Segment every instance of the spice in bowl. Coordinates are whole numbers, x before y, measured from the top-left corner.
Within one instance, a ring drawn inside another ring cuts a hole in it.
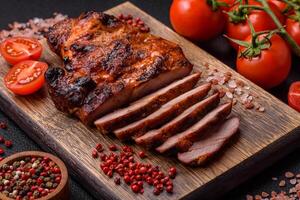
[[[3,164],[0,168],[0,192],[9,198],[21,200],[22,199],[37,199],[46,196],[51,193],[57,188],[61,181],[62,175],[61,170],[58,165],[54,162],[48,157],[25,156],[25,157],[14,161],[8,164]]]

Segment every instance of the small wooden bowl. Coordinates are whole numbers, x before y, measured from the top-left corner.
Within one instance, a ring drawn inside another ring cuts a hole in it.
[[[12,163],[15,161],[20,160],[25,157],[29,156],[42,157],[48,157],[60,167],[61,173],[62,176],[61,181],[55,190],[46,196],[37,199],[40,200],[65,200],[69,199],[69,195],[68,176],[68,172],[66,167],[64,163],[57,157],[51,154],[43,152],[37,151],[26,151],[24,152],[20,152],[12,155],[4,159],[0,162],[0,166],[1,166],[6,163]],[[3,200],[14,200],[14,199],[6,197],[4,194],[0,193],[0,199]]]

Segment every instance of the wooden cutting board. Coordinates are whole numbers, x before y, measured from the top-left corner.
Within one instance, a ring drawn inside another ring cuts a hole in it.
[[[161,166],[165,172],[170,166],[176,166],[179,173],[174,182],[174,194],[170,195],[165,192],[158,197],[154,196],[150,189],[146,187],[144,195],[135,195],[125,183],[117,187],[113,180],[104,175],[99,168],[99,162],[91,157],[91,152],[96,143],[109,144],[114,143],[122,145],[116,138],[102,136],[96,129],[86,127],[76,119],[71,118],[56,110],[46,91],[43,90],[34,95],[26,97],[18,97],[7,91],[1,77],[0,86],[0,97],[1,109],[16,122],[32,138],[43,148],[54,152],[64,160],[70,170],[80,182],[84,186],[97,198],[118,199],[177,199],[181,198],[202,199],[211,199],[236,186],[247,178],[258,172],[295,148],[300,138],[300,115],[283,103],[265,91],[256,86],[198,47],[175,33],[170,29],[130,3],[124,3],[108,11],[111,14],[129,13],[136,17],[141,17],[151,29],[153,33],[177,43],[183,48],[186,55],[191,62],[201,70],[205,70],[204,65],[214,66],[220,70],[230,71],[235,78],[244,80],[251,87],[250,91],[259,96],[258,100],[267,110],[263,113],[246,109],[238,103],[234,108],[233,114],[240,116],[241,121],[240,134],[210,162],[202,167],[194,168],[181,165],[175,158],[165,157],[152,152],[147,152],[148,158],[144,161]],[[60,60],[46,48],[42,57],[53,65],[60,65]],[[4,77],[10,67],[0,57],[0,76]],[[139,146],[133,145],[136,151],[142,150]]]

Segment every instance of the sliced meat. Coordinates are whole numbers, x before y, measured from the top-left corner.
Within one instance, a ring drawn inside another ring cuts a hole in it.
[[[206,161],[209,158],[219,151],[219,150],[228,140],[230,138],[238,131],[239,123],[239,119],[235,117],[227,120],[220,125],[210,133],[206,135],[199,141],[194,143],[187,152],[182,153],[178,153],[178,158],[182,163],[190,165],[199,165]]]
[[[112,131],[129,124],[146,116],[157,110],[162,105],[180,95],[181,94],[186,92],[193,88],[199,80],[201,73],[194,73],[180,80],[174,82],[168,86],[161,89],[139,100],[132,103],[132,104],[125,108],[117,110],[116,111],[106,115],[99,119],[95,121],[95,125],[101,132],[105,134]]]
[[[230,114],[232,106],[232,102],[230,102],[219,106],[212,111],[203,118],[198,122],[188,129],[176,135],[171,137],[167,140],[160,146],[155,149],[160,153],[164,153],[176,147],[177,149],[181,151],[185,151],[189,149],[191,145],[199,139],[199,138],[205,131],[224,119]]]
[[[186,109],[197,102],[201,99],[206,96],[211,88],[211,84],[207,83],[197,87],[190,91],[181,95],[164,105],[159,109],[155,112],[143,119],[139,121],[137,121],[122,128],[118,129],[114,132],[117,137],[122,140],[129,139],[134,136],[138,137],[150,129],[155,128],[165,123],[177,115],[181,113]]]
[[[84,124],[88,125],[93,124],[94,121],[108,113],[113,111],[148,94],[168,85],[174,81],[182,78],[188,75],[191,71],[190,69],[182,67],[183,68],[175,69],[172,71],[161,73],[155,77],[140,84],[136,85],[137,84],[129,85],[123,84],[124,82],[120,84],[111,83],[111,85],[99,84],[98,87],[89,93],[80,109],[75,113]]]
[[[164,142],[170,137],[184,130],[193,124],[201,118],[211,110],[217,106],[220,100],[219,95],[218,93],[215,94],[205,99],[184,111],[184,112],[174,119],[160,128],[155,130],[150,131],[143,135],[135,139],[136,143],[145,147],[148,148],[158,145]]]

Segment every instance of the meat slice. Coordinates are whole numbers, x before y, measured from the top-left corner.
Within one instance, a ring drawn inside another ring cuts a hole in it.
[[[110,113],[95,121],[95,125],[101,132],[105,134],[117,129],[142,118],[150,114],[160,108],[162,105],[181,94],[186,92],[193,88],[199,80],[201,73],[194,73],[180,80],[174,82],[168,86],[161,89],[139,100],[134,102],[127,107],[117,110],[114,112]]]
[[[211,128],[219,122],[223,120],[230,114],[232,106],[232,102],[228,102],[219,106],[213,110],[203,118],[191,127],[186,130],[185,131],[171,137],[167,140],[160,146],[155,149],[160,153],[164,153],[174,148],[176,148],[180,151],[184,151],[188,150],[193,143],[194,142],[196,142],[199,138],[206,130]]]
[[[135,140],[136,143],[143,146],[147,148],[152,148],[150,147],[156,146],[164,142],[170,137],[186,129],[200,119],[212,109],[216,107],[218,104],[220,100],[218,92],[209,97],[194,105],[186,110],[181,114],[177,117],[161,127],[161,128],[154,130],[152,130],[137,138]]]
[[[138,28],[125,23],[113,16],[98,12],[87,12],[82,14],[77,18],[69,18],[58,23],[49,29],[45,36],[51,49],[57,53],[64,61],[64,67],[49,68],[45,76],[49,93],[56,107],[60,110],[67,113],[73,114],[79,118],[86,124],[90,124],[100,117],[165,86],[176,80],[186,76],[191,72],[193,66],[185,57],[180,47],[174,43],[148,33],[143,32]]]
[[[159,109],[155,112],[143,119],[135,122],[124,127],[116,130],[114,132],[117,137],[122,140],[127,140],[134,136],[138,137],[150,129],[155,128],[165,123],[177,115],[181,113],[186,109],[197,102],[201,99],[206,96],[211,88],[211,84],[207,83],[197,87],[190,91],[181,95],[176,98],[165,104]]]
[[[191,146],[187,152],[182,153],[178,153],[178,159],[183,163],[189,165],[199,165],[203,163],[212,156],[219,151],[219,150],[228,140],[230,138],[238,131],[239,123],[239,119],[235,117],[230,119],[229,119],[222,123],[215,129],[208,134],[203,137],[200,141],[196,142]]]

